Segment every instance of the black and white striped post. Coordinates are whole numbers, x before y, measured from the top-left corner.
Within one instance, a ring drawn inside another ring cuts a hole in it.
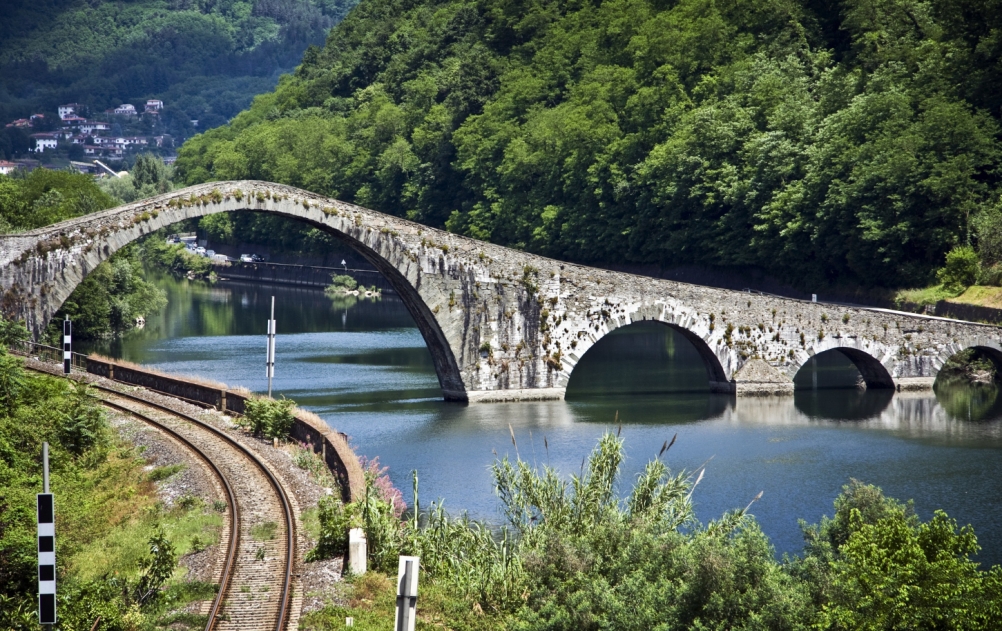
[[[274,316],[275,304],[275,299],[272,295],[271,302],[271,315],[268,321],[267,346],[267,358],[266,363],[267,367],[268,389],[268,396],[271,397],[272,393],[272,382],[274,374],[275,358],[275,345],[276,323]]]
[[[54,500],[49,487],[48,445],[46,441],[43,445],[43,493],[37,495],[37,530],[39,619],[40,624],[55,624],[57,620],[56,613],[56,592],[54,526]]]
[[[63,367],[65,375],[69,375],[71,371],[72,355],[72,322],[68,317],[64,320],[63,333]]]

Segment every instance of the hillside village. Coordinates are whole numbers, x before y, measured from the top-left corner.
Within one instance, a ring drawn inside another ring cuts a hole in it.
[[[10,160],[0,159],[0,174],[8,174],[18,169],[30,170],[39,166],[66,166],[66,162],[76,170],[101,176],[107,171],[100,162],[119,162],[131,155],[148,151],[160,154],[166,164],[173,163],[175,143],[172,136],[163,132],[163,126],[159,119],[164,107],[163,101],[149,98],[141,111],[134,105],[126,103],[106,110],[100,114],[91,115],[87,106],[77,103],[64,104],[57,108],[58,120],[52,120],[44,114],[36,114],[9,122],[5,127],[20,130],[27,136],[27,156]]]

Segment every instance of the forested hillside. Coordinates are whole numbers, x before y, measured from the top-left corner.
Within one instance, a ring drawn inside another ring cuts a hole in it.
[[[310,48],[297,71],[228,125],[192,139],[182,150],[178,168],[188,182],[249,177],[293,184],[476,237],[575,261],[755,266],[797,283],[842,283],[896,287],[928,283],[951,249],[999,231],[999,123],[1002,88],[1002,3],[997,0],[606,0],[363,0],[321,48]]]
[[[39,112],[55,115],[56,105],[72,102],[84,104],[94,113],[125,103],[139,103],[151,97],[165,101],[169,132],[182,138],[194,133],[189,121],[197,118],[200,130],[219,125],[250,104],[252,96],[275,87],[279,74],[293,69],[309,43],[322,43],[329,29],[351,9],[356,0],[6,0],[0,4],[0,122]]]

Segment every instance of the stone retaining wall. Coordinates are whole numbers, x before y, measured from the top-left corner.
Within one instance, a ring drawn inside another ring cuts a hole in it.
[[[246,401],[251,397],[242,393],[198,383],[194,381],[129,367],[103,360],[88,358],[86,362],[86,372],[120,382],[139,386],[171,396],[236,414],[243,414]],[[297,412],[290,438],[313,447],[313,452],[322,454],[328,467],[340,482],[344,501],[353,501],[362,497],[365,491],[364,473],[358,458],[348,444],[347,436],[334,430],[324,423]]]

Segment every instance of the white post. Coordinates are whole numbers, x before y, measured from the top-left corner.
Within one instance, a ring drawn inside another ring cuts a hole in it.
[[[414,631],[415,626],[418,583],[419,557],[413,556],[399,556],[397,604],[394,631]]]
[[[367,569],[367,540],[363,528],[353,528],[349,530],[349,546],[348,551],[349,563],[349,567],[353,575],[361,575],[366,573]]]
[[[37,521],[38,580],[39,624],[56,624],[56,573],[54,531],[54,500],[49,488],[48,445],[46,441],[43,445],[43,493],[36,495]]]
[[[267,360],[266,360],[268,384],[268,396],[272,397],[272,382],[274,374],[275,356],[275,345],[276,323],[274,316],[275,304],[275,299],[272,295],[271,302],[271,315],[268,321],[267,340]]]
[[[812,302],[816,303],[817,301],[817,294],[812,294]]]

